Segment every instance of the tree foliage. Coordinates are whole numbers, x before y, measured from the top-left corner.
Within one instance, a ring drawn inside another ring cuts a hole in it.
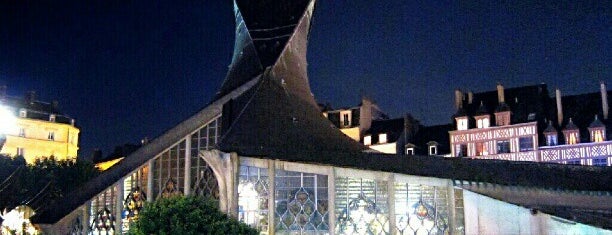
[[[0,155],[0,210],[7,209],[11,209],[19,205],[28,205],[36,210],[54,202],[76,189],[86,182],[99,174],[99,172],[92,163],[88,162],[67,160],[57,161],[51,157],[40,160],[31,165],[27,165],[25,161],[22,157],[10,157]]]
[[[217,202],[211,199],[198,196],[191,196],[187,197],[179,196],[163,199],[159,199],[152,203],[146,205],[141,212],[137,221],[130,226],[130,235],[165,234],[259,234],[256,230],[243,223],[238,221],[234,218],[230,217],[219,211]]]

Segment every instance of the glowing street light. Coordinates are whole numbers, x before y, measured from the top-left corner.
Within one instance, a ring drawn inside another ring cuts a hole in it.
[[[8,134],[11,130],[13,130],[16,124],[16,118],[13,112],[5,106],[1,105],[0,106],[0,135],[4,135]]]

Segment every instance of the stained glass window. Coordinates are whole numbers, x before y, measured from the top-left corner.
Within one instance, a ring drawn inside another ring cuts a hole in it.
[[[448,223],[449,215],[448,210],[447,191],[447,187],[438,187],[400,183],[395,182],[395,206],[396,230],[398,234],[448,234]]]
[[[166,182],[163,190],[159,196],[159,197],[164,198],[170,198],[170,197],[182,195],[182,194],[178,189],[177,183],[173,178],[169,178]]]
[[[129,220],[126,222],[130,222],[134,220],[138,219],[138,216],[146,201],[146,193],[140,189],[141,188],[137,186],[131,190],[124,201],[123,207],[124,209],[124,217]]]
[[[82,223],[80,217],[77,217],[73,222],[71,229],[69,233],[69,235],[83,235],[84,233]]]
[[[297,233],[316,234],[327,233],[329,229],[327,180],[327,176],[308,173],[294,172],[280,170],[276,171],[275,184],[275,194],[276,198],[275,205],[275,228],[278,233]]]
[[[116,219],[113,213],[113,209],[117,206],[116,190],[115,185],[97,196],[91,201],[90,214],[89,229],[91,234],[98,235],[103,235],[114,234],[115,230],[115,223]]]
[[[366,179],[342,177],[337,177],[335,181],[336,189],[336,213],[337,217],[336,226],[336,233],[341,234],[389,234],[388,198],[388,192],[385,181],[379,181]]]
[[[219,123],[217,118],[206,125],[196,132],[191,135],[191,170],[190,170],[192,186],[192,194],[219,199],[219,190],[217,181],[212,170],[200,155],[200,151],[210,150],[216,145],[219,134],[218,131],[218,127]]]
[[[259,229],[261,231],[268,231],[268,208],[269,186],[269,181],[267,171],[267,169],[261,168],[242,166],[240,169],[239,183],[238,190],[239,220],[244,222],[255,228]]]
[[[90,226],[91,230],[93,234],[108,235],[112,235],[114,234],[115,222],[115,218],[113,215],[112,210],[106,207],[103,207],[105,208],[100,209],[95,215],[93,222]]]

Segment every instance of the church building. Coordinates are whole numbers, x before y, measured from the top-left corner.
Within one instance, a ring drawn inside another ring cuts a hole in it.
[[[345,135],[322,115],[309,86],[306,55],[309,34],[316,0],[274,0],[260,1],[234,0],[234,13],[236,24],[235,48],[227,76],[214,100],[206,107],[140,148],[60,202],[41,209],[30,220],[45,234],[124,234],[140,208],[128,205],[142,205],[160,198],[178,195],[201,195],[218,199],[221,211],[235,217],[266,234],[605,234],[612,228],[610,213],[612,184],[610,168],[527,162],[500,161],[415,155],[410,157],[369,152],[365,146]]]

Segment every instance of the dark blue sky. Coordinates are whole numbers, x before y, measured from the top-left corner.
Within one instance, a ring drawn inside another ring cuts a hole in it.
[[[447,123],[453,111],[452,98],[454,88],[476,91],[493,90],[498,81],[509,87],[547,83],[551,92],[557,86],[566,94],[597,92],[600,79],[610,84],[612,26],[610,1],[550,1],[546,3],[530,3],[526,1],[411,1],[401,0],[373,1],[319,0],[315,12],[308,52],[310,80],[313,92],[318,102],[330,102],[335,107],[357,105],[361,91],[377,100],[382,109],[394,117],[409,112],[426,124]],[[138,141],[144,136],[155,137],[196,112],[210,101],[221,84],[230,62],[234,37],[234,25],[231,1],[22,1],[10,0],[0,2],[0,85],[7,85],[9,95],[20,96],[27,90],[36,90],[41,100],[59,100],[62,110],[76,119],[81,129],[81,156],[89,156],[93,147],[99,147],[108,155],[114,145]]]

